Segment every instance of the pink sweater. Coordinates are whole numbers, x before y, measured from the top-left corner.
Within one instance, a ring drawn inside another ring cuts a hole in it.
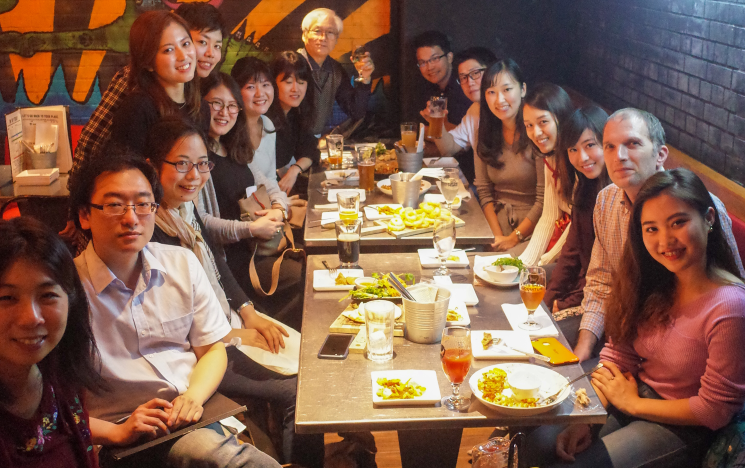
[[[734,414],[742,410],[745,399],[745,287],[737,284],[718,288],[673,312],[673,324],[667,328],[641,332],[632,346],[607,344],[600,354],[600,360],[612,362],[625,372],[630,372],[637,378],[649,385],[662,397],[669,400],[688,399],[691,410],[702,425],[715,430],[726,425]]]

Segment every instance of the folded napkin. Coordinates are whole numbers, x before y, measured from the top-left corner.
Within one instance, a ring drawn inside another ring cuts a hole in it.
[[[558,330],[541,304],[536,310],[534,314],[534,319],[543,328],[533,331],[525,331],[530,335],[531,339],[547,337],[559,337]],[[509,322],[513,330],[521,331],[519,324],[526,322],[528,312],[523,304],[502,304],[503,311]]]
[[[300,348],[300,333],[293,329],[264,314],[257,312],[262,317],[282,326],[288,333],[290,337],[283,337],[286,348],[280,348],[279,354],[274,354],[268,351],[255,347],[244,345],[240,342],[240,338],[232,338],[231,343],[255,362],[266,368],[274,371],[283,375],[295,375],[298,373]]]

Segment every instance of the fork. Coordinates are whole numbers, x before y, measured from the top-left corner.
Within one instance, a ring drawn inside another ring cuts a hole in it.
[[[502,343],[503,339],[498,337],[492,339],[493,345],[501,345],[513,351],[515,351],[534,358],[546,362],[550,362],[550,358],[542,355],[523,351],[516,348],[510,346],[505,343]]]
[[[337,267],[331,268],[328,263],[325,260],[321,262],[329,272],[329,276],[331,277],[337,274]]]
[[[538,402],[540,405],[549,404],[553,403],[560,394],[568,387],[573,383],[593,373],[604,366],[603,363],[598,363],[593,369],[568,382],[563,386],[555,393]]]

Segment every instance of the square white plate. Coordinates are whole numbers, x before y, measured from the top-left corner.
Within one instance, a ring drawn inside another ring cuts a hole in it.
[[[313,288],[317,291],[339,291],[350,290],[354,288],[354,285],[336,285],[335,280],[339,273],[343,274],[346,277],[364,277],[363,270],[359,269],[338,269],[336,275],[337,276],[330,277],[328,270],[315,270],[313,273]],[[332,267],[335,265],[331,264],[328,266]]]
[[[357,169],[343,169],[339,170],[333,170],[325,171],[326,179],[329,180],[359,180],[359,174]]]
[[[534,320],[542,327],[536,330],[526,331],[532,339],[547,337],[558,337],[559,333],[555,325],[542,305],[539,306],[534,313]],[[501,306],[513,330],[519,330],[519,324],[524,323],[527,319],[528,312],[523,304],[505,304]]]
[[[454,310],[461,315],[461,320],[455,321],[447,321],[446,326],[468,326],[470,323],[470,317],[467,310],[467,307],[463,301],[451,295],[449,302],[448,309],[450,310]]]
[[[333,203],[337,202],[337,193],[342,192],[356,192],[360,193],[360,202],[364,202],[366,200],[365,191],[364,189],[357,189],[352,188],[348,189],[329,189],[328,194],[328,201]]]
[[[390,219],[393,218],[393,215],[386,215],[378,213],[377,207],[389,206],[393,209],[402,208],[402,205],[398,204],[377,204],[373,205],[368,205],[364,207],[364,211],[366,219],[371,220],[369,221]]]
[[[424,202],[437,203],[441,204],[443,208],[446,208],[446,202],[443,194],[426,194],[424,197]],[[453,203],[452,208],[457,209],[461,207],[462,201],[461,197],[457,197],[457,203]]]
[[[474,306],[478,304],[479,300],[476,294],[474,287],[470,284],[465,284],[460,283],[456,284],[453,284],[446,286],[451,291],[451,295],[461,300],[468,306]]]
[[[435,249],[419,249],[417,250],[420,262],[422,268],[440,268],[441,263]],[[446,263],[446,267],[465,268],[469,266],[469,261],[466,252],[461,251],[459,252],[453,252],[452,255],[458,257],[459,261],[447,260]]]
[[[441,401],[441,396],[436,372],[432,370],[388,370],[386,371],[375,371],[371,372],[372,393],[373,404],[376,406],[400,406],[423,405],[433,405]],[[400,379],[403,383],[410,379],[426,389],[421,396],[410,399],[395,399],[385,400],[376,394],[380,387],[377,383],[377,379],[381,377],[388,379]]]
[[[523,351],[533,353],[532,343],[528,332],[507,330],[478,330],[471,332],[472,354],[475,359],[498,359],[521,360],[528,360],[529,356],[523,354],[512,350],[504,346],[504,344]],[[503,342],[498,345],[493,344],[485,351],[481,342],[485,332],[491,333],[492,338],[502,338]]]

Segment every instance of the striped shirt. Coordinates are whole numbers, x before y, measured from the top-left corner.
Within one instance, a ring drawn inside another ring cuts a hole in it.
[[[579,311],[584,314],[579,328],[589,330],[599,339],[603,336],[605,320],[605,303],[610,293],[613,275],[619,267],[628,232],[631,204],[624,191],[615,184],[611,184],[599,193],[594,210],[594,227],[596,236],[586,277],[586,285],[584,289],[584,297]],[[732,223],[722,202],[715,195],[710,194],[716,206],[724,235],[734,255],[741,277],[745,277],[745,273],[732,231]]]

